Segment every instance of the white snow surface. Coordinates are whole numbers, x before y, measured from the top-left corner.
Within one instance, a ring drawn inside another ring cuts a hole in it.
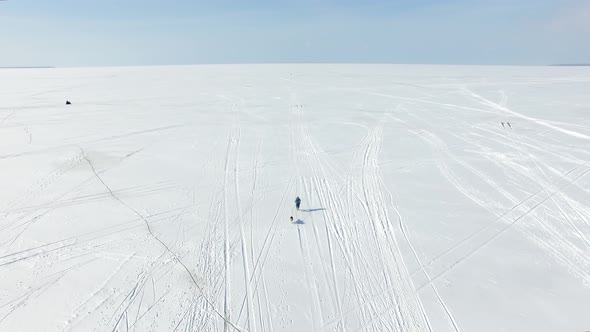
[[[511,67],[317,64],[313,65],[207,65],[203,66],[0,70],[0,331],[531,331],[590,331],[590,67]],[[296,195],[303,200],[301,211],[294,208]]]

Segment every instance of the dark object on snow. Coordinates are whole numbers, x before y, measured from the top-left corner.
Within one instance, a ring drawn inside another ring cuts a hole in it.
[[[505,126],[504,122],[501,122],[501,124],[503,127],[504,129],[505,127]]]
[[[510,123],[508,121],[507,124],[510,128],[512,128]]]
[[[297,210],[299,210],[301,202],[301,200],[298,196],[295,201],[296,206]]]
[[[291,216],[290,219],[291,223],[295,222],[294,221],[293,216]]]
[[[66,105],[71,105],[71,103],[68,99],[66,102]]]

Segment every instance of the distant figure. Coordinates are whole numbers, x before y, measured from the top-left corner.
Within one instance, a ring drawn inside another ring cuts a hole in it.
[[[501,123],[503,127],[504,129],[505,127],[505,126],[504,122],[501,122]]]
[[[300,208],[301,200],[298,196],[295,201],[296,207],[298,211]]]
[[[508,121],[507,124],[510,128],[511,130],[511,125]]]
[[[66,105],[71,105],[71,103],[68,99],[66,102]]]
[[[291,216],[290,219],[291,223],[295,222],[294,221],[293,216]]]

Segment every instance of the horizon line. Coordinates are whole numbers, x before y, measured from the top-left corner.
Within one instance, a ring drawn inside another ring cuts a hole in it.
[[[564,63],[542,64],[470,64],[448,63],[405,63],[383,62],[234,62],[220,62],[218,63],[213,62],[209,63],[197,63],[175,64],[141,64],[135,65],[131,64],[115,65],[73,65],[59,66],[47,65],[31,66],[27,65],[9,66],[0,66],[0,69],[49,69],[82,68],[93,68],[148,67],[165,67],[188,66],[235,65],[397,65],[420,66],[482,66],[499,67],[503,66],[508,67],[535,67],[558,66],[569,66],[573,67],[580,66],[590,66],[590,63]]]

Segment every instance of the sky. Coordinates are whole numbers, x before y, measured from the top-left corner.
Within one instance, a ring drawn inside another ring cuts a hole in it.
[[[281,0],[177,0],[173,1],[157,0],[9,0],[0,2],[0,67],[17,66],[96,66],[163,65],[214,63],[379,63],[540,65],[562,63],[590,63],[590,0],[406,0],[299,0],[295,1]]]

